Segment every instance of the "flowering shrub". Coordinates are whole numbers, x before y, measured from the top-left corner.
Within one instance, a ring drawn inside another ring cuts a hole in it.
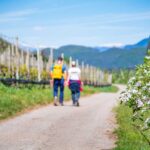
[[[130,79],[127,85],[127,87],[126,91],[122,92],[120,98],[121,102],[125,103],[126,104],[130,107],[131,107],[133,111],[133,115],[132,118],[134,123],[133,124],[144,136],[149,143],[150,145],[150,138],[148,134],[150,127],[150,50],[148,50],[148,54],[144,59],[144,63],[143,65],[139,65],[136,70],[135,76]]]

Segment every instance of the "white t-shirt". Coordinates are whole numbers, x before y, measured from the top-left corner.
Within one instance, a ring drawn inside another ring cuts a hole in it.
[[[68,76],[69,80],[80,80],[80,78],[81,70],[77,67],[71,67],[68,71]]]

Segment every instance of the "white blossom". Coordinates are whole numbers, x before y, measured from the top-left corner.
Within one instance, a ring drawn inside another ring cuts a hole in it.
[[[145,85],[149,87],[150,87],[150,82]]]
[[[138,87],[140,87],[142,85],[141,82],[142,81],[138,81],[135,86]]]
[[[139,98],[137,101],[137,107],[139,108],[144,106],[144,104]]]
[[[146,60],[143,65],[140,65],[137,67],[135,75],[128,82],[126,91],[122,93],[120,99],[130,107],[131,107],[134,112],[133,115],[135,123],[137,124],[140,129],[149,129],[150,127],[150,116],[148,116],[150,112],[150,56],[145,56]],[[142,116],[143,122],[141,119]],[[139,108],[141,109],[136,109]],[[142,121],[137,121],[140,120]],[[150,51],[149,52],[150,54]]]
[[[143,100],[147,100],[147,96],[143,96],[142,98]]]
[[[137,94],[138,92],[138,90],[133,89],[132,92],[133,94]]]
[[[146,56],[145,58],[150,60],[150,56]]]
[[[145,86],[143,87],[142,88],[143,91],[147,90],[147,87]]]
[[[148,100],[147,104],[150,105],[150,100]]]
[[[150,125],[150,118],[147,118],[145,122],[149,127]]]
[[[145,69],[144,68],[144,73],[147,74],[149,72]]]

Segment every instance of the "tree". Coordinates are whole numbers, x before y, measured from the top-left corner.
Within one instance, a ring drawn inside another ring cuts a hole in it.
[[[150,87],[150,50],[148,46],[148,48],[147,55],[144,60],[144,64],[137,66],[135,76],[129,80],[126,91],[122,92],[121,97],[120,96],[121,101],[127,105],[133,110],[133,114],[132,118],[134,127],[136,127],[144,137],[149,144],[150,146],[150,139],[149,135],[150,125]]]

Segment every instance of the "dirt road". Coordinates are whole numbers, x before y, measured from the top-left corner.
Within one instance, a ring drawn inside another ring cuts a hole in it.
[[[71,102],[67,102],[63,107],[61,106],[55,107],[51,105],[44,107],[22,115],[4,122],[0,123],[0,150],[105,150],[112,149],[115,145],[115,141],[116,139],[112,133],[115,126],[114,115],[112,112],[112,108],[117,104],[117,100],[119,96],[119,92],[114,94],[110,93],[102,93],[82,98],[81,98],[80,102],[81,106],[79,107],[75,107],[71,106]],[[124,86],[119,86],[120,90],[124,89]]]

